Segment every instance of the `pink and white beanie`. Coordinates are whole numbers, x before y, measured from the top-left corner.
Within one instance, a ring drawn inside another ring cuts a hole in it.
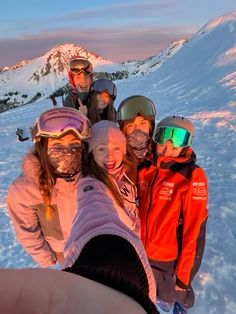
[[[110,121],[106,120],[101,120],[93,125],[92,130],[92,137],[88,140],[89,146],[89,152],[93,151],[96,146],[100,144],[106,144],[109,142],[114,143],[121,147],[122,151],[123,150],[124,154],[126,154],[126,139],[124,135],[115,122]]]

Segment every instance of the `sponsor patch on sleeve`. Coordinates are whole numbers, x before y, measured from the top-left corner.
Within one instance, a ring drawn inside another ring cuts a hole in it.
[[[89,186],[84,187],[83,192],[87,192],[92,190],[95,188],[91,185],[87,185]]]
[[[206,196],[207,192],[206,194],[206,188],[204,187],[196,187],[194,188],[193,189],[193,195],[198,196],[202,196],[200,197]]]
[[[205,187],[205,182],[194,182],[193,185],[193,189],[192,191],[193,195],[193,199],[198,200],[206,200],[207,192],[206,185]]]

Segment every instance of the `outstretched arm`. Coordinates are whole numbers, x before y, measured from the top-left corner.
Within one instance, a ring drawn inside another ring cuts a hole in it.
[[[131,314],[142,314],[146,313],[139,304],[129,297],[113,289],[96,282],[80,276],[56,270],[40,269],[0,269],[0,313],[17,314],[47,313],[56,314],[62,314],[66,313],[75,314],[89,314],[93,313],[102,314],[106,314],[110,313],[117,314],[122,314],[128,311]]]

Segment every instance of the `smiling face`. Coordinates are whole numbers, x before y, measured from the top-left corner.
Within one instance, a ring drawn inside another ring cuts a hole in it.
[[[148,134],[150,134],[149,133],[151,129],[151,125],[150,121],[146,119],[142,116],[136,116],[136,118],[131,122],[126,122],[124,128],[126,134],[128,135],[134,131],[134,130],[138,129]]]
[[[92,82],[91,76],[89,75],[85,75],[85,73],[83,72],[78,73],[80,74],[73,74],[73,80],[76,87],[79,92],[88,92],[90,89]]]
[[[107,171],[112,171],[116,169],[121,165],[122,161],[123,161],[124,153],[120,146],[119,146],[114,142],[110,142],[106,144],[101,144],[97,145],[93,151],[93,156],[95,161],[99,166]]]
[[[163,156],[170,157],[174,158],[179,156],[183,148],[179,147],[175,147],[170,139],[165,144],[161,145],[162,144],[157,144],[156,147],[156,152],[157,156]]]
[[[101,111],[102,111],[106,108],[107,108],[108,105],[110,100],[110,97],[108,93],[104,91],[105,92],[97,93],[97,108]]]

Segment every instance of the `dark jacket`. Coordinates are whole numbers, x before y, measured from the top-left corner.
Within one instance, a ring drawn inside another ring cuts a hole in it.
[[[80,104],[80,100],[82,104],[87,106],[87,101],[88,95],[89,93],[82,92],[84,93],[82,93],[76,92],[71,88],[68,94],[65,98],[63,104],[64,107],[69,107],[74,108],[78,110],[79,110]]]

